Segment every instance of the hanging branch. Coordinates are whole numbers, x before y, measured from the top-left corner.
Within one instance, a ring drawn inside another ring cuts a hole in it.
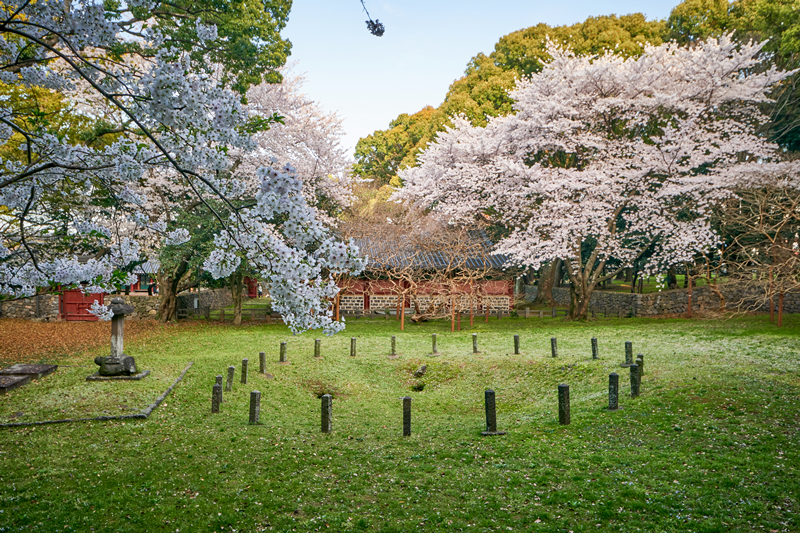
[[[384,34],[385,28],[383,24],[382,25],[377,18],[374,22],[371,18],[364,3],[364,0],[361,0],[362,6],[364,10],[368,17],[366,23],[369,30],[373,35],[380,37]]]

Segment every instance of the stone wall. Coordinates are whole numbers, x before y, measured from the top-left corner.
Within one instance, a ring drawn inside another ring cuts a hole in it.
[[[508,295],[489,295],[482,298],[474,297],[474,304],[476,309],[484,302],[492,312],[501,309],[506,312],[512,309],[513,301]],[[369,295],[369,306],[372,311],[382,311],[387,308],[395,310],[397,306],[398,295]],[[342,294],[340,301],[340,310],[345,311],[362,311],[364,307],[364,299],[363,295]],[[468,311],[470,307],[470,297],[467,293],[457,297],[457,306],[463,311]],[[414,297],[419,304],[420,310],[428,309],[432,296],[422,294]],[[434,296],[441,304],[449,306],[451,301],[449,296]],[[412,296],[406,295],[406,309],[413,310]]]
[[[155,319],[159,308],[161,300],[160,296],[134,295],[128,295],[121,294],[108,297],[105,299],[107,306],[113,297],[117,297],[121,298],[128,304],[133,305],[135,311],[131,314],[126,316],[126,319]]]
[[[226,288],[219,288],[221,289],[201,290],[199,292],[185,293],[178,296],[178,309],[190,309],[195,308],[202,309],[207,306],[213,309],[219,309],[233,305],[233,298],[230,290]],[[247,299],[246,288],[243,292],[244,299]],[[197,306],[193,303],[197,299]]]
[[[598,312],[617,315],[621,310],[624,315],[647,316],[682,314],[687,311],[688,289],[674,289],[644,295],[596,290],[591,297],[590,308]],[[753,288],[747,289],[737,286],[727,286],[723,284],[718,287],[725,301],[725,308],[730,311],[740,310],[769,312],[765,292]],[[692,311],[702,311],[706,310],[715,311],[720,310],[720,298],[712,289],[706,286],[692,288]],[[784,299],[784,313],[800,313],[800,293],[787,293]],[[568,288],[553,288],[553,296],[559,306],[569,306],[570,293]],[[525,285],[525,302],[531,302],[536,298],[537,286]]]
[[[33,297],[0,302],[0,317],[7,318],[37,319],[46,320],[57,320],[59,312],[59,294],[43,294]],[[37,312],[37,299],[38,301],[38,315]]]
[[[359,311],[364,309],[364,296],[362,295],[343,294],[340,298],[340,310],[347,311]]]

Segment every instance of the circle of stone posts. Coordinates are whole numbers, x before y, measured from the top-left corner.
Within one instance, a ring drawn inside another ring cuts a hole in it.
[[[355,358],[357,354],[356,349],[356,337],[351,337],[350,350],[350,356]]]
[[[569,425],[571,421],[570,418],[570,409],[569,386],[568,384],[558,384],[559,424],[562,425]]]
[[[219,385],[221,391],[223,384],[223,376],[219,375],[218,374],[215,378],[215,385]],[[220,395],[220,402],[224,402],[224,399],[221,393]]]
[[[248,372],[248,365],[249,361],[246,357],[242,361],[241,379],[241,383],[243,384],[247,384]]]
[[[639,367],[638,371],[640,378],[643,374],[643,354],[638,354],[637,357],[636,363]]]
[[[634,363],[633,358],[633,350],[631,341],[625,341],[625,363],[620,366],[624,367],[628,367]]]
[[[478,334],[473,332],[472,337],[472,342],[473,354],[479,354],[478,347]]]
[[[520,352],[520,339],[518,334],[514,334],[514,354],[519,356]]]
[[[215,384],[212,389],[212,398],[211,413],[215,414],[220,412],[220,404],[222,400],[222,386],[218,384]]]
[[[591,340],[592,358],[593,360],[597,360],[599,358],[598,339],[593,337]]]
[[[391,338],[391,351],[388,357],[391,359],[396,359],[398,356],[396,352],[396,336],[392,335]]]
[[[266,353],[264,352],[260,352],[259,355],[259,371],[262,375],[266,373]]]
[[[317,358],[321,358],[321,339],[315,339],[314,352],[314,357]]]
[[[557,358],[557,341],[556,337],[552,337],[551,340],[551,353],[553,358]]]
[[[289,364],[288,360],[287,359],[287,343],[285,342],[281,342],[280,344],[280,348],[279,363],[284,364]]]
[[[619,376],[615,373],[611,373],[609,376],[609,390],[608,399],[609,403],[608,410],[616,410],[620,407],[618,406],[619,392]]]

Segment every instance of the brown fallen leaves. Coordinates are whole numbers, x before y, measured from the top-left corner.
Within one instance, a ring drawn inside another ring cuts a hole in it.
[[[110,322],[35,322],[19,319],[0,319],[0,364],[27,363],[35,362],[47,356],[60,355],[72,355],[83,350],[110,344]],[[140,321],[125,321],[125,339],[128,341],[157,332],[166,327],[154,320],[144,320]]]

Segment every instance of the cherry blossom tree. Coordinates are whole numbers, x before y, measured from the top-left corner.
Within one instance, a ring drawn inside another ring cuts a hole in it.
[[[548,52],[552,59],[541,72],[521,81],[511,93],[516,114],[491,120],[485,128],[472,126],[462,117],[419,157],[420,166],[400,173],[406,186],[395,196],[434,208],[458,224],[483,215],[505,225],[511,233],[497,245],[497,252],[510,255],[520,265],[536,268],[546,262],[562,259],[570,282],[572,296],[571,319],[585,319],[594,287],[637,261],[647,275],[692,258],[695,253],[708,249],[718,241],[709,221],[709,205],[732,192],[729,176],[777,158],[776,147],[755,134],[757,125],[766,119],[758,105],[768,100],[764,93],[789,74],[772,68],[754,70],[761,44],[740,45],[727,36],[683,47],[673,43],[647,47],[640,57],[626,59],[610,53],[589,57],[550,45]]]
[[[138,258],[146,241],[169,245],[188,240],[187,228],[172,227],[169,210],[156,217],[146,209],[150,181],[157,179],[173,183],[175,195],[188,190],[194,200],[206,206],[221,225],[204,268],[215,277],[226,277],[245,259],[272,287],[273,304],[294,331],[323,327],[330,334],[344,326],[332,320],[327,300],[337,291],[330,275],[340,271],[358,271],[363,265],[355,247],[337,241],[302,194],[302,183],[292,166],[272,163],[254,169],[252,175],[260,183],[252,204],[235,203],[246,191],[246,183],[233,171],[231,153],[248,153],[258,148],[252,135],[273,125],[278,117],[253,114],[243,105],[241,95],[252,83],[281,80],[277,69],[284,63],[290,44],[279,37],[291,3],[285,0],[245,3],[201,1],[168,4],[155,0],[130,0],[126,3],[59,0],[24,0],[0,5],[0,81],[13,85],[40,86],[66,92],[86,103],[85,113],[91,117],[98,106],[107,109],[95,135],[103,142],[72,144],[44,129],[31,130],[15,118],[14,109],[0,103],[0,141],[15,132],[25,138],[18,158],[4,160],[0,176],[0,201],[3,230],[0,243],[0,294],[21,298],[49,285],[76,286],[88,282],[87,291],[110,291],[132,281],[123,268]],[[89,242],[99,252],[87,259],[60,250],[54,242]],[[94,311],[108,319],[109,309],[97,305]],[[214,201],[227,206],[227,215],[217,212]]]

